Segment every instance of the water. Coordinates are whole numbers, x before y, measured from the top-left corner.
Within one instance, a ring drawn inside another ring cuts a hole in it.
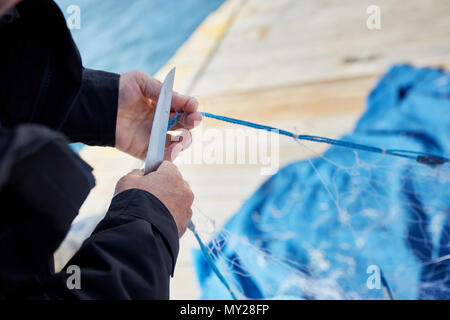
[[[208,15],[222,4],[224,0],[107,0],[56,0],[67,19],[69,15],[67,10],[70,5],[78,5],[81,13],[81,29],[72,29],[72,34],[79,48],[85,67],[119,73],[134,70],[141,70],[151,75],[160,69]]]

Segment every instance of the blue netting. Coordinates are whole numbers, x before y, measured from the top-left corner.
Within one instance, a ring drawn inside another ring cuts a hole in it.
[[[441,166],[426,166],[410,160],[332,146],[323,156],[290,164],[265,182],[250,198],[209,244],[212,253],[217,259],[217,264],[240,297],[260,299],[281,297],[317,299],[330,298],[384,298],[383,290],[367,286],[369,267],[374,265],[380,269],[396,299],[409,299],[450,298],[450,172],[448,163]],[[448,156],[450,143],[450,75],[436,69],[417,69],[403,65],[392,67],[369,95],[367,110],[358,123],[353,133],[342,138],[347,141],[377,146],[383,148],[415,150]],[[195,262],[202,290],[202,299],[228,299],[230,294],[213,273],[200,252],[195,252]]]

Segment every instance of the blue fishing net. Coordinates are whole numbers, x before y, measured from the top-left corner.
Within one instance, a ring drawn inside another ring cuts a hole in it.
[[[411,160],[333,146],[319,157],[289,164],[265,182],[243,205],[227,224],[215,234],[208,246],[211,254],[236,295],[240,298],[264,299],[275,298],[306,299],[442,299],[450,298],[450,178],[449,162],[442,165],[424,165]],[[388,71],[369,95],[366,111],[359,121],[353,133],[341,138],[346,141],[387,148],[412,150],[448,156],[450,143],[450,74],[437,69],[424,68],[418,69],[405,65],[397,65]],[[230,299],[230,293],[216,276],[200,251],[196,251],[194,259],[204,299]],[[299,148],[305,148],[298,140]]]

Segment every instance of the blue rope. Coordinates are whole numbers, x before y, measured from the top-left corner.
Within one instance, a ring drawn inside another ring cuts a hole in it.
[[[213,271],[222,283],[227,289],[234,300],[238,300],[225,278],[217,267],[213,259],[209,253],[207,246],[205,245],[199,236],[196,230],[195,226],[192,221],[190,221],[188,227],[193,233],[198,242],[202,252],[208,263],[212,269]]]
[[[386,279],[383,274],[381,267],[380,269],[381,283],[382,283],[385,293],[390,300],[395,300],[394,296]]]
[[[221,116],[206,112],[201,112],[201,116],[227,122],[252,128],[273,132],[290,137],[301,140],[311,141],[330,144],[353,149],[360,150],[399,157],[412,159],[420,163],[431,165],[441,165],[450,161],[447,157],[427,153],[395,149],[386,149],[360,144],[318,136],[306,135],[297,135],[291,132],[273,127],[228,117]],[[190,221],[188,227],[193,233],[198,242],[202,252],[212,270],[230,293],[233,299],[237,300],[236,296],[225,278],[217,267],[206,246],[200,238],[192,221]],[[179,119],[183,113],[176,113],[174,117],[168,122],[168,131]],[[384,277],[382,275],[382,282],[390,298],[393,299],[392,293]]]
[[[423,152],[419,152],[407,150],[391,149],[384,149],[377,147],[360,144],[346,141],[311,135],[298,135],[288,131],[265,125],[255,123],[233,118],[217,115],[206,112],[201,112],[202,116],[222,121],[266,131],[273,132],[300,140],[310,141],[329,144],[352,149],[370,152],[411,159],[423,164],[434,165],[441,165],[450,162],[450,159],[443,156]],[[182,113],[178,113],[169,121],[169,129],[181,117]]]
[[[188,226],[188,227],[193,233],[196,239],[207,262],[211,268],[218,278],[227,289],[234,300],[238,300],[227,281],[218,268],[215,263],[209,252],[207,246],[203,242],[197,232],[194,223],[190,220]],[[168,132],[177,120],[181,117],[182,113],[178,113],[168,122]]]
[[[169,131],[177,120],[181,117],[182,113],[176,113],[174,117],[173,118],[169,120],[168,124],[168,128],[167,130]]]

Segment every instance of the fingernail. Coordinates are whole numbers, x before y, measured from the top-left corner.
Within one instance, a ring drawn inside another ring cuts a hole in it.
[[[193,119],[193,126],[194,128],[198,126],[201,122],[203,117],[202,116],[200,113],[195,113],[197,114],[191,115]]]
[[[190,97],[190,103],[193,103],[194,105],[194,110],[197,111],[198,107],[199,104],[197,99],[194,97]]]

